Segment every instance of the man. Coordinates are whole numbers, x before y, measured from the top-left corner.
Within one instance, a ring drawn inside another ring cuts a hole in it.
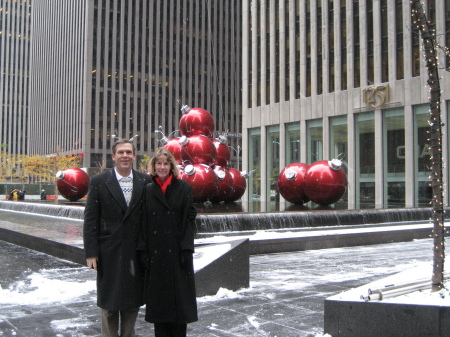
[[[136,157],[134,144],[128,140],[119,140],[112,146],[112,158],[115,164],[114,169],[95,176],[91,179],[84,216],[84,245],[86,261],[88,267],[97,271],[97,305],[101,308],[102,316],[102,336],[119,336],[123,337],[134,336],[134,327],[140,306],[143,305],[143,293],[144,271],[138,259],[136,250],[142,212],[142,195],[144,187],[151,180],[148,175],[133,170],[132,166]]]

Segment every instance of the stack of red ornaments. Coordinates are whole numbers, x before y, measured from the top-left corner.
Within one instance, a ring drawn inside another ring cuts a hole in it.
[[[169,140],[166,136],[161,141],[164,147],[173,153],[181,171],[179,178],[189,182],[193,188],[193,194],[194,202],[203,202],[207,201],[216,202],[232,202],[238,200],[245,193],[247,175],[245,171],[241,172],[233,168],[229,167],[231,155],[226,136],[221,135],[216,138],[213,138],[215,127],[214,119],[209,112],[201,108],[191,108],[185,105],[181,109],[183,115],[180,119],[179,126],[181,137],[176,137]]]

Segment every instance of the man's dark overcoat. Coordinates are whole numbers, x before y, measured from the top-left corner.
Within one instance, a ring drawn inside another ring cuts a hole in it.
[[[143,286],[145,273],[137,257],[137,248],[140,224],[142,220],[142,196],[145,184],[149,183],[151,179],[148,175],[133,170],[133,189],[132,196],[128,208],[124,196],[115,174],[114,168],[109,171],[95,176],[91,179],[84,216],[84,246],[86,258],[98,256],[97,287],[97,305],[101,308],[113,311],[135,309],[143,305]]]
[[[187,265],[181,265],[180,259],[180,252],[184,250],[194,253],[194,238],[196,210],[193,204],[191,184],[173,177],[171,184],[167,188],[165,196],[156,181],[145,186],[144,199],[144,210],[142,231],[139,249],[149,252],[149,268],[147,272],[145,284],[146,321],[153,323],[173,322],[178,323],[190,323],[198,320],[193,263],[191,259]]]

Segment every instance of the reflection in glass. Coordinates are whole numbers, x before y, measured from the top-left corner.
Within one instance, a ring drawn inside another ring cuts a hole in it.
[[[415,199],[414,206],[430,206],[432,195],[429,179],[431,172],[428,167],[430,160],[430,149],[428,143],[429,133],[428,135],[429,127],[429,105],[425,106],[420,106],[414,107],[414,137],[415,141],[414,146],[414,153],[415,191]]]
[[[313,163],[322,160],[323,154],[323,130],[322,119],[318,119],[312,120],[307,121],[307,164],[311,165]]]
[[[390,207],[394,206],[405,207],[405,125],[403,109],[399,108],[400,109],[395,109],[384,111],[383,130],[384,164],[384,198],[385,206]]]
[[[356,168],[356,202],[357,208],[370,208],[375,207],[375,137],[374,132],[375,128],[373,112],[370,112],[356,115],[355,129],[356,145],[356,162],[355,160]]]
[[[348,169],[347,163],[348,149],[348,135],[347,116],[338,116],[330,119],[330,157],[327,159],[329,160],[337,158],[342,160],[343,163],[342,168],[347,175]],[[342,199],[347,201],[348,188],[342,198]]]
[[[249,158],[248,164],[249,176],[248,180],[249,196],[249,200],[259,201],[261,193],[261,168],[260,164],[261,158],[260,154],[261,152],[261,132],[259,128],[249,129]]]
[[[267,201],[279,201],[278,184],[279,166],[280,148],[280,144],[279,125],[275,125],[267,127],[267,141],[266,145],[267,161],[267,195]]]
[[[286,156],[285,166],[294,163],[300,163],[300,123],[294,123],[286,124]]]

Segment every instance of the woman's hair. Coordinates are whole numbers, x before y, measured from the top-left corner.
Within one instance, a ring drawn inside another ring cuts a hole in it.
[[[173,155],[170,151],[163,147],[156,149],[156,150],[148,165],[148,170],[150,175],[155,176],[157,175],[155,171],[155,164],[159,157],[164,156],[165,156],[167,160],[170,164],[172,173],[175,178],[179,176],[179,170],[177,166],[177,163]]]

